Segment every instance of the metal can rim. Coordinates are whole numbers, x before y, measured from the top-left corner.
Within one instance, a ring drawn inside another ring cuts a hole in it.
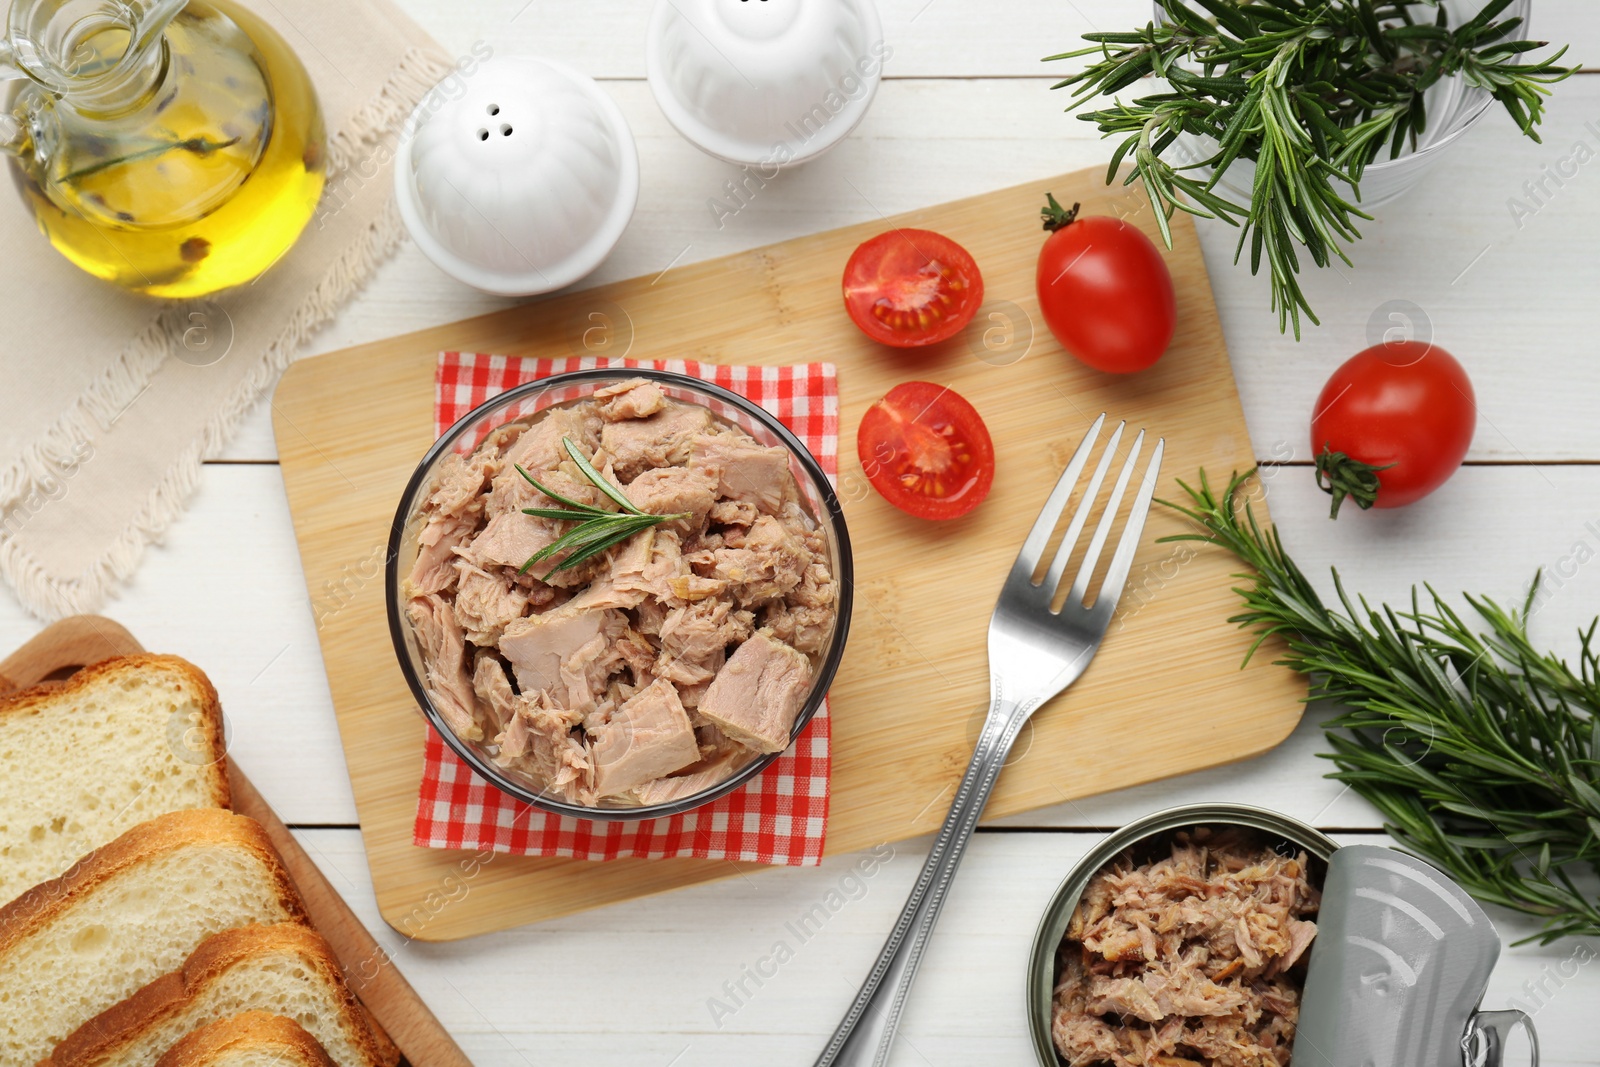
[[[1298,819],[1255,805],[1227,803],[1204,803],[1167,808],[1138,819],[1107,835],[1069,870],[1053,894],[1040,919],[1030,953],[1026,989],[1028,1018],[1033,1045],[1040,1067],[1061,1067],[1051,1036],[1051,1015],[1055,978],[1056,954],[1073,910],[1092,876],[1126,849],[1149,837],[1196,825],[1234,825],[1280,835],[1326,863],[1339,845],[1326,835]]]

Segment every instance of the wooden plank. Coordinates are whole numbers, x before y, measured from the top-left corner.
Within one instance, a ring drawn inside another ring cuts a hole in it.
[[[186,518],[151,553],[112,613],[154,645],[204,664],[220,691],[232,730],[232,752],[289,824],[355,824],[357,818],[284,493],[277,467],[210,466]],[[1328,592],[1327,567],[1337,565],[1355,589],[1393,601],[1403,599],[1412,581],[1431,581],[1445,591],[1475,590],[1506,600],[1519,598],[1536,567],[1570,573],[1534,619],[1534,635],[1541,644],[1571,656],[1576,629],[1593,618],[1600,603],[1600,566],[1576,566],[1578,544],[1600,498],[1600,466],[1513,466],[1466,467],[1431,499],[1397,512],[1348,513],[1337,523],[1327,521],[1326,502],[1305,468],[1285,469],[1272,485],[1273,516],[1313,580]],[[1377,828],[1376,814],[1318,777],[1328,769],[1314,754],[1325,749],[1316,725],[1325,715],[1313,709],[1282,746],[1245,763],[1065,803],[1003,820],[1014,826],[1101,827],[1119,825],[1170,802],[1269,798],[1283,810],[1323,826]],[[16,647],[38,628],[14,601],[0,599],[0,646]]]
[[[1153,12],[1150,0],[1009,0],[999,5],[947,0],[876,0],[886,38],[895,51],[885,68],[887,78],[1043,77],[1060,67],[1041,64],[1042,56],[1072,49],[1083,32],[1125,30],[1145,25]],[[401,0],[401,6],[449,50],[465,55],[474,41],[488,41],[498,53],[527,53],[560,57],[597,78],[643,78],[644,44],[652,3],[530,3],[526,0],[484,0],[467,6],[451,0]],[[1571,44],[1574,59],[1600,66],[1600,27],[1587,0],[1537,0],[1531,25],[1538,38]]]
[[[367,1010],[380,1038],[387,1035],[406,1057],[402,1063],[470,1067],[464,1055],[316,865],[311,860],[260,793],[229,758],[227,766],[232,810],[261,824],[294,883],[312,925],[327,939],[352,989]],[[112,620],[98,616],[74,616],[53,623],[0,663],[0,693],[61,679],[83,667],[111,657],[143,652],[143,648],[130,631]]]
[[[231,747],[245,771],[289,824],[355,824],[356,820],[316,636],[315,614],[339,610],[342,585],[307,597],[277,466],[210,466],[204,468],[201,486],[186,515],[146,555],[141,568],[109,611],[150,645],[203,665],[219,691],[229,721]],[[33,634],[38,625],[9,597],[0,606],[0,633],[12,647]]]
[[[829,847],[846,851],[936,827],[977,734],[987,693],[984,635],[992,599],[1047,489],[1097,411],[1131,417],[1166,437],[1172,467],[1232,467],[1252,461],[1198,250],[1186,221],[1168,261],[1178,281],[1180,330],[1166,359],[1135,379],[1111,379],[1068,359],[1042,330],[1003,367],[983,347],[984,331],[997,328],[983,315],[960,337],[909,359],[869,343],[838,311],[839,266],[859,241],[891,224],[939,229],[965,244],[984,266],[990,310],[1035,315],[1033,268],[1045,183],[1036,183],[887,221],[877,221],[302,362],[287,374],[273,402],[285,480],[310,588],[382,552],[398,490],[431,438],[432,369],[438,349],[459,348],[515,354],[568,354],[599,306],[631,322],[632,356],[780,363],[826,356],[841,366],[841,440],[848,445],[862,411],[894,384],[913,374],[950,384],[987,413],[1001,468],[990,501],[960,523],[926,524],[897,513],[871,492],[846,446],[840,481],[858,566],[852,642],[833,692],[835,754]],[[1085,678],[1027,733],[990,806],[997,816],[1254,754],[1282,741],[1297,720],[1301,681],[1262,660],[1242,675],[1234,667],[1249,641],[1225,626],[1227,561],[1215,557],[1190,563],[1165,585],[1136,574],[1115,631]],[[350,607],[322,623],[320,637],[384,914],[394,923],[415,915],[455,857],[410,845],[423,727],[388,656],[381,590],[375,581],[353,591]],[[495,864],[467,904],[427,923],[422,938],[464,936],[731,872],[728,863],[692,861],[607,863],[521,858]],[[1098,212],[1116,208],[1093,173],[1054,178],[1048,186]],[[1152,516],[1147,538],[1178,529],[1174,516]],[[1149,738],[1137,751],[1121,739],[1132,728]],[[1147,565],[1167,553],[1148,548]]]
[[[735,878],[455,944],[418,945],[385,928],[374,903],[359,833],[329,830],[296,834],[477,1064],[499,1067],[577,1063],[599,1067],[655,1066],[746,1067],[753,1063],[812,1063],[879,948],[927,851],[928,839],[903,843],[867,877],[846,878],[867,853],[827,858],[818,868],[781,870],[759,878]],[[903,1019],[904,1041],[891,1058],[892,1067],[1032,1063],[1023,1026],[1024,970],[1036,920],[1062,877],[1100,839],[1100,833],[980,833],[959,872]],[[1535,925],[1503,910],[1489,909],[1506,945],[1483,1006],[1503,1009],[1514,998],[1536,1009],[1544,1067],[1594,1067],[1591,1006],[1600,995],[1600,971],[1583,942],[1510,946]],[[828,918],[801,941],[787,926],[830,897]],[[774,969],[770,954],[781,939],[794,954]],[[1341,843],[1388,843],[1382,836],[1339,834]],[[723,984],[743,980],[746,993],[735,1006]],[[735,1007],[733,1015],[711,1014],[712,998]],[[767,973],[759,987],[745,975],[760,964]],[[1255,798],[1278,808],[1280,795]],[[1507,1063],[1527,1063],[1513,1048]]]
[[[1307,288],[1326,321],[1298,343],[1279,334],[1261,280],[1233,263],[1235,230],[1203,222],[1200,234],[1257,455],[1270,458],[1279,444],[1304,451],[1305,422],[1323,381],[1338,363],[1365,345],[1369,324],[1388,300],[1408,300],[1424,309],[1440,340],[1469,366],[1484,414],[1471,457],[1500,462],[1600,459],[1600,421],[1591,417],[1588,398],[1600,392],[1600,364],[1589,357],[1592,324],[1583,284],[1551,285],[1551,278],[1590,280],[1590,250],[1600,243],[1600,200],[1591,189],[1599,163],[1588,164],[1520,228],[1506,205],[1585,140],[1600,154],[1600,140],[1585,124],[1600,120],[1600,76],[1582,76],[1555,87],[1542,147],[1519,136],[1502,115],[1489,115],[1410,196],[1383,210],[1353,254],[1358,266],[1310,277]],[[609,83],[638,138],[646,180],[634,221],[615,253],[585,285],[656,274],[675,261],[680,266],[813,232],[981,193],[997,185],[1105,163],[1111,151],[1088,126],[1061,113],[1060,102],[1036,81],[913,81],[889,82],[858,132],[826,156],[752,193],[734,217],[715,218],[706,202],[727,197],[724,183],[744,176],[692,148],[665,121],[642,83]],[[330,351],[512,305],[465,288],[443,276],[409,243],[307,351]],[[264,411],[227,454],[233,458],[270,459],[276,455]]]
[[[822,867],[726,881],[456,945],[411,945],[386,927],[377,912],[358,830],[295,832],[478,1064],[580,1062],[588,1064],[810,1062],[898,909],[923,846],[907,849],[866,899],[852,903],[754,1005],[720,1030],[710,1025],[704,1001],[768,950],[783,921],[837,883],[851,857],[831,857]],[[703,157],[664,126],[643,84],[607,84],[636,129],[648,179],[635,223],[601,281],[659,270],[692,241],[683,264],[874,215],[843,177],[890,214],[1107,157],[1035,82],[901,81],[898,74],[1034,74],[1039,47],[1016,51],[1012,43],[1081,12],[1121,11],[1122,0],[1016,0],[1000,6],[936,2],[911,23],[923,0],[879,0],[889,25],[898,17],[917,35],[946,14],[966,20],[959,35],[893,38],[901,62],[856,139],[751,204],[722,231],[710,226],[703,202],[733,171]],[[149,555],[112,610],[149,639],[213,667],[235,728],[234,749],[291,822],[353,822],[355,817],[276,472],[209,468],[188,514]],[[1515,236],[1523,252],[1492,280],[1442,308],[1453,329],[1492,340],[1473,372],[1482,398],[1498,398],[1492,419],[1523,455],[1480,433],[1474,455],[1503,460],[1600,459],[1600,432],[1587,407],[1597,385],[1587,309],[1561,295],[1591,278],[1595,199],[1580,181]],[[1327,524],[1313,489],[1298,499],[1277,488],[1272,502],[1309,571],[1337,561],[1363,590],[1398,590],[1423,573],[1453,588],[1516,591],[1533,561],[1558,562],[1600,487],[1595,471],[1527,466],[1463,470],[1436,500],[1402,511]],[[1000,1062],[999,1046],[1026,1056],[1012,1027],[1030,900],[1042,898],[1096,835],[979,834],[940,932],[962,931],[959,952],[937,953],[914,994],[907,1033],[936,1062]],[[1294,438],[1325,373],[1362,333],[1373,299],[1328,295],[1333,336],[1317,354],[1277,338],[1246,272],[1233,270],[1227,230],[1201,233],[1258,455]],[[1386,271],[1373,289],[1398,293],[1447,269],[1424,254],[1385,270],[1391,249],[1425,249],[1441,232],[1451,241],[1513,233],[1503,200],[1538,172],[1547,150],[1499,136],[1462,146],[1419,203],[1404,202],[1359,271]],[[479,35],[509,50],[561,55],[596,74],[642,67],[639,25],[648,5],[401,0],[450,48],[462,51]],[[1236,796],[1311,817],[1327,802],[1312,711],[1286,744],[1252,761],[1011,817],[1004,824],[1116,825],[1165,804]],[[311,346],[321,352],[475,314],[490,304],[446,280],[409,245]],[[1509,949],[1485,1006],[1502,1008],[1530,980],[1550,990],[1538,1015],[1547,1067],[1594,1064],[1588,1007],[1599,993],[1591,964],[1569,979],[1571,945]],[[1569,649],[1571,628],[1600,602],[1600,568],[1583,567],[1534,623],[1558,648]],[[1600,35],[1591,0],[1538,0],[1535,31],[1581,44],[1574,53],[1594,63]],[[1565,146],[1600,109],[1600,78],[1558,85],[1550,151]],[[234,459],[276,458],[265,403],[227,453]],[[0,597],[0,646],[14,646],[38,627],[9,597]],[[1372,825],[1369,815],[1334,804],[1321,826]],[[838,1005],[818,1004],[814,995],[830,988]],[[925,1062],[901,1047],[895,1063]],[[999,904],[1025,913],[997,921]]]

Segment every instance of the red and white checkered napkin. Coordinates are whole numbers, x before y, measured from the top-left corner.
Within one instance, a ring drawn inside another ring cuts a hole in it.
[[[687,813],[663,819],[617,822],[580,820],[543,813],[504,794],[475,775],[430,728],[413,840],[422,847],[488,850],[518,854],[606,860],[624,857],[657,858],[685,856],[792,865],[817,865],[822,855],[829,796],[830,720],[826,701],[798,740],[761,773],[737,791]],[[832,479],[837,475],[838,396],[835,366],[821,363],[779,367],[723,366],[679,360],[648,362],[599,358],[534,359],[446,351],[439,356],[436,377],[436,430],[439,434],[490,397],[522,383],[565,372],[615,364],[658,367],[702,378],[749,398],[779,418],[806,444]]]

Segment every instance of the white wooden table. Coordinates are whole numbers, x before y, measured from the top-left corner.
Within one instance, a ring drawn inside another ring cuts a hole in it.
[[[458,944],[406,944],[377,917],[264,404],[224,454],[209,464],[191,509],[109,610],[153,649],[188,656],[215,679],[232,725],[234,754],[477,1063],[640,1067],[810,1063],[875,955],[927,848],[910,841],[787,962],[728,1017],[710,1006],[785,934],[784,924],[840,885],[851,857],[835,857],[816,869],[770,871]],[[1582,142],[1600,154],[1600,73],[1558,86],[1541,147],[1521,139],[1502,114],[1491,115],[1422,186],[1368,227],[1354,270],[1326,271],[1307,286],[1325,324],[1297,344],[1278,335],[1262,281],[1231,265],[1233,234],[1202,224],[1202,235],[1257,457],[1305,463],[1308,411],[1328,372],[1365,343],[1370,315],[1388,299],[1408,299],[1426,311],[1436,340],[1463,360],[1476,385],[1482,415],[1468,465],[1431,499],[1399,513],[1347,513],[1334,525],[1306,467],[1285,468],[1271,484],[1273,514],[1308,573],[1338,565],[1353,589],[1392,600],[1419,581],[1516,600],[1538,566],[1562,581],[1533,624],[1539,641],[1570,652],[1575,628],[1600,609],[1600,538],[1587,523],[1600,517],[1600,373],[1594,320],[1600,304],[1600,159],[1586,164],[1519,227],[1506,204]],[[1038,56],[1072,47],[1081,31],[1129,27],[1150,13],[1143,0],[879,0],[893,54],[873,110],[848,141],[820,160],[769,185],[719,228],[707,203],[735,171],[687,145],[662,119],[643,80],[644,0],[401,0],[449,50],[464,53],[474,44],[561,57],[599,78],[625,111],[640,145],[644,190],[630,231],[594,281],[613,280],[1102,162],[1110,150],[1067,114]],[[1346,841],[1372,838],[1380,824],[1370,808],[1326,779],[1315,708],[1277,751],[1246,763],[1015,817],[979,831],[924,965],[894,1062],[909,1065],[1030,1064],[1022,1006],[1026,949],[1041,907],[1064,872],[1105,831],[1166,804],[1221,800],[1257,802],[1312,822]],[[1516,998],[1535,1008],[1547,1066],[1595,1065],[1600,944],[1509,948],[1495,976],[1488,1007]],[[315,344],[321,352],[486,311],[499,305],[448,280],[408,246]],[[1537,0],[1534,31],[1600,66],[1600,16],[1591,0]],[[20,645],[38,626],[8,597],[0,598],[0,647]],[[1495,913],[1508,942],[1532,931],[1531,923]]]

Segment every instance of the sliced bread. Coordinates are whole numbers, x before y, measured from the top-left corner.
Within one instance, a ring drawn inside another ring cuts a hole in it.
[[[282,1016],[260,1011],[251,1011],[203,1026],[183,1038],[161,1057],[155,1067],[336,1067],[319,1042],[295,1021]]]
[[[79,672],[62,685],[30,689],[0,702],[0,904],[11,900],[31,886],[57,876],[83,856],[153,816],[176,810],[229,806],[222,717],[217,694],[205,675],[186,661],[172,656],[138,655],[108,660]]]
[[[145,822],[83,859],[65,874],[28,891],[0,910],[0,1065],[34,1065],[77,1027],[179,966],[208,936],[246,924],[305,921],[299,898],[262,828],[253,820],[216,809],[173,812]]]
[[[153,1067],[191,1031],[248,1011],[265,1011],[295,1020],[320,1044],[336,1067],[384,1067],[394,1060],[373,1036],[363,1012],[345,984],[338,963],[327,943],[309,927],[291,924],[234,929],[209,938],[173,973],[163,976],[90,1021],[60,1044],[40,1067]]]

